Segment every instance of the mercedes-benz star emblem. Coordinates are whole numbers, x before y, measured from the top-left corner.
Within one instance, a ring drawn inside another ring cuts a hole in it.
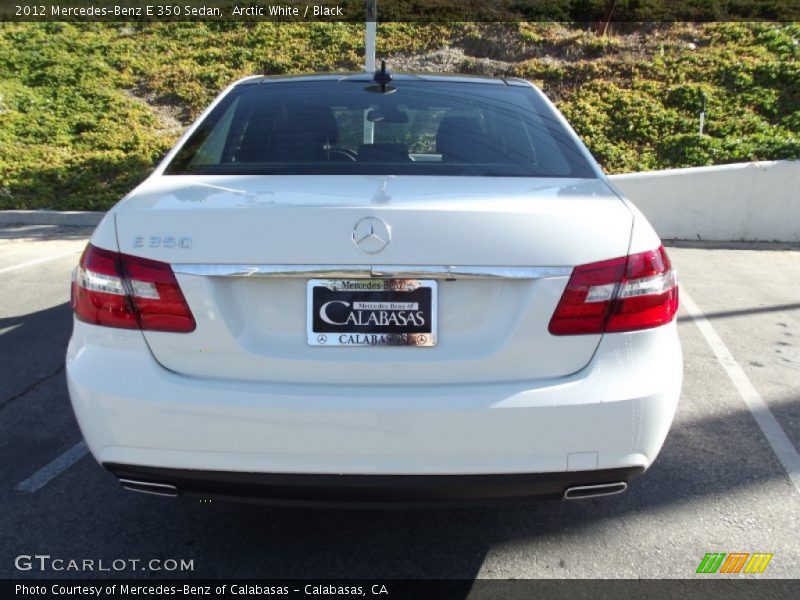
[[[389,225],[381,219],[373,217],[365,217],[358,221],[353,229],[352,240],[355,246],[365,252],[373,254],[381,251],[391,242],[391,229]]]

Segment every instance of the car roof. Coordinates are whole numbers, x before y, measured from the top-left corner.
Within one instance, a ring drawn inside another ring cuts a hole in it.
[[[494,85],[519,86],[531,87],[530,83],[520,78],[508,77],[494,77],[458,74],[422,73],[400,73],[392,72],[393,81],[445,82],[456,83],[474,83]],[[357,81],[368,82],[373,81],[373,75],[366,72],[328,72],[324,73],[254,76],[241,81],[236,85],[255,85],[269,83],[331,81]]]

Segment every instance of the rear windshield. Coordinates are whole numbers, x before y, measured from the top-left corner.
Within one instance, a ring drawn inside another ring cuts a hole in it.
[[[529,87],[457,82],[421,81],[394,81],[390,93],[381,93],[373,82],[322,80],[241,85],[233,89],[199,126],[167,167],[166,174],[264,174],[287,175],[310,174],[446,175],[596,178],[590,163],[546,103]]]

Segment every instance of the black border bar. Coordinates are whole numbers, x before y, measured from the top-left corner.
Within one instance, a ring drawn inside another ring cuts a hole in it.
[[[732,579],[696,577],[692,579],[651,580],[613,580],[579,579],[566,580],[440,579],[431,580],[371,579],[240,579],[156,579],[142,580],[120,579],[6,579],[0,585],[2,598],[78,599],[187,598],[237,599],[250,598],[300,598],[351,599],[355,597],[396,600],[402,599],[425,600],[430,599],[511,600],[553,599],[617,600],[631,598],[696,600],[751,600],[764,598],[779,600],[800,597],[800,581],[756,577]],[[23,586],[30,590],[37,587],[40,593],[20,592]],[[86,593],[63,593],[86,588]]]
[[[383,22],[559,22],[587,23],[642,22],[800,21],[800,0],[377,0],[377,20]],[[0,21],[64,21],[73,22],[106,21],[156,22],[171,21],[243,22],[274,21],[299,22],[364,22],[367,17],[367,4],[365,0],[0,0]]]

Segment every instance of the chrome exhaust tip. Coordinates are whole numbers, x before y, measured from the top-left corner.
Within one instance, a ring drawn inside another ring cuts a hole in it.
[[[120,478],[119,481],[123,488],[132,491],[161,496],[174,497],[178,496],[178,489],[176,486],[169,484],[141,481]]]
[[[623,481],[611,483],[570,487],[566,489],[563,495],[563,500],[575,500],[599,497],[613,495],[625,492],[629,485]]]

